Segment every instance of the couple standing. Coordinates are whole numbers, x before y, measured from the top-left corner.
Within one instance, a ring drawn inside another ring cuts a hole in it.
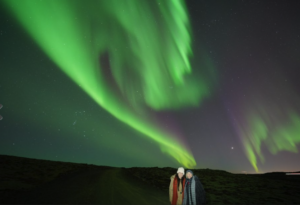
[[[203,187],[198,177],[193,175],[193,173],[190,169],[186,171],[186,175],[185,177],[185,172],[183,167],[179,167],[177,171],[177,174],[171,176],[171,180],[169,190],[170,201],[172,205],[192,205],[205,204],[205,192]]]

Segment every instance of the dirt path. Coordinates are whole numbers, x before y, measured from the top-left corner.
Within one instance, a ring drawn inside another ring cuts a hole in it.
[[[168,199],[168,194],[145,183],[128,174],[126,170],[121,168],[108,168],[104,169],[97,169],[85,170],[62,177],[21,195],[14,200],[14,203],[57,204],[104,204],[169,204]]]

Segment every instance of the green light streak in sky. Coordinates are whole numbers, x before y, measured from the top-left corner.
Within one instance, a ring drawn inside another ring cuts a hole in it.
[[[246,154],[248,158],[254,169],[258,172],[258,163],[257,158],[259,158],[262,163],[266,162],[264,156],[261,150],[263,143],[270,152],[274,155],[281,151],[287,151],[297,153],[297,143],[300,143],[300,118],[296,112],[290,112],[287,118],[283,121],[278,115],[275,117],[273,113],[266,111],[262,111],[259,113],[249,115],[248,127],[244,131],[242,135]],[[279,118],[281,125],[274,123],[274,117]]]
[[[118,119],[144,134],[159,144],[162,151],[170,155],[181,164],[187,167],[194,167],[196,163],[190,151],[181,144],[177,142],[175,138],[166,132],[158,128],[149,120],[146,111],[139,109],[145,105],[155,110],[180,108],[184,106],[197,106],[201,100],[210,94],[206,84],[192,79],[189,57],[192,53],[190,45],[191,41],[189,23],[184,2],[180,0],[160,1],[150,1],[136,0],[122,1],[118,0],[100,1],[61,0],[5,0],[5,2],[24,27],[43,50],[69,77],[100,105]],[[118,95],[111,89],[102,72],[99,63],[99,56],[107,52],[110,59],[112,74],[123,95]],[[138,90],[140,95],[135,94]]]

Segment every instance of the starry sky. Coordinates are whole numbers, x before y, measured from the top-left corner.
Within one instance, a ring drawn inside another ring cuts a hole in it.
[[[296,1],[261,1],[255,0],[227,1],[217,0],[213,1],[193,0],[180,1],[148,0],[139,1],[99,0],[82,1],[78,0],[41,1],[29,0],[0,0],[0,108],[0,154],[60,161],[124,167],[176,167],[220,169],[235,173],[246,173],[280,171],[299,171],[300,125],[300,37],[299,16]]]

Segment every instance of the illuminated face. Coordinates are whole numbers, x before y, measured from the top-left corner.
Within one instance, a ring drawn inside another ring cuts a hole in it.
[[[192,178],[193,174],[190,172],[189,171],[186,175],[187,178],[190,179]]]
[[[178,177],[181,179],[182,178],[184,174],[180,172],[178,173]]]

